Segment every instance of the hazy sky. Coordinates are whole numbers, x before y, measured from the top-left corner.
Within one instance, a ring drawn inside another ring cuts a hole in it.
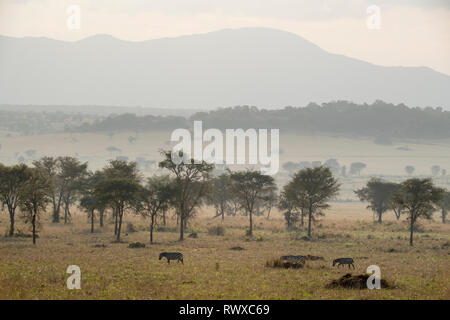
[[[198,33],[203,33],[225,28],[234,28],[252,26],[270,27],[293,32],[313,42],[329,52],[338,53],[382,65],[426,66],[450,75],[450,0],[444,0],[252,0],[68,0],[0,0],[0,35],[19,37],[26,36],[42,36],[63,40],[77,40],[98,33],[110,34],[118,38],[136,41]],[[377,30],[369,29],[366,24],[369,15],[366,11],[370,5],[377,5],[381,10],[381,28]],[[67,8],[71,5],[78,5],[81,10],[81,23],[79,30],[70,30],[67,26],[68,13]]]

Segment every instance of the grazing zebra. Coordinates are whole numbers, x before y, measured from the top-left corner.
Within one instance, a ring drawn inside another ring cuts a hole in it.
[[[283,256],[279,259],[282,261],[296,262],[300,262],[304,264],[306,262],[306,258],[304,256],[300,255],[297,256],[293,255],[286,255],[288,256]]]
[[[333,260],[333,267],[337,264],[339,268],[339,266],[347,264],[350,270],[350,264],[355,270],[354,261],[352,258],[339,258],[337,259]]]
[[[183,259],[183,254],[178,252],[161,252],[159,256],[159,260],[160,260],[164,257],[166,257],[168,264],[170,264],[170,260],[178,260],[178,264],[181,260],[182,264],[184,264]]]

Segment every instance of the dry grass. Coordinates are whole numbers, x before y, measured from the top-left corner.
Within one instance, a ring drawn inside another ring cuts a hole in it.
[[[43,229],[35,247],[31,244],[31,239],[22,237],[0,238],[0,299],[450,299],[450,253],[448,244],[450,240],[450,224],[444,225],[437,222],[423,223],[424,232],[416,234],[415,247],[408,247],[408,233],[405,223],[393,221],[381,226],[372,223],[370,213],[360,203],[358,220],[346,212],[356,212],[356,205],[334,204],[327,216],[315,227],[311,241],[302,240],[305,232],[286,232],[281,215],[275,211],[270,220],[260,217],[255,218],[255,235],[251,239],[244,234],[249,222],[246,217],[226,217],[223,226],[227,232],[222,236],[210,235],[207,230],[217,225],[211,209],[206,210],[193,220],[188,229],[197,231],[197,238],[187,238],[181,244],[175,231],[175,220],[169,220],[170,225],[166,232],[154,232],[155,244],[149,245],[148,222],[139,217],[127,215],[125,221],[133,223],[137,231],[123,235],[123,243],[114,243],[113,225],[108,222],[102,230],[96,225],[96,232],[91,235],[86,215],[75,212],[73,223],[68,225],[55,225],[50,223],[47,216],[42,222]],[[390,290],[351,290],[325,287],[333,280],[340,278],[348,270],[332,268],[332,260],[339,257],[354,257],[356,269],[353,274],[365,274],[368,266],[374,264],[381,268],[381,276],[395,283],[397,288]],[[288,254],[323,257],[317,260],[308,259],[303,269],[267,268],[266,260]],[[80,266],[82,274],[82,290],[70,290],[66,289],[67,267],[74,264]],[[184,254],[184,265],[159,261],[158,256],[161,251],[178,251]],[[0,217],[0,229],[4,235],[8,225],[7,216],[4,212]],[[146,243],[146,248],[134,249],[128,248],[129,244],[135,242]],[[17,227],[27,233],[27,228],[19,222]],[[246,250],[229,250],[240,247]]]

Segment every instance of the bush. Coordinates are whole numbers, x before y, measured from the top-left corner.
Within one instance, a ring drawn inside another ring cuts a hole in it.
[[[223,226],[219,225],[218,226],[212,227],[208,229],[208,234],[213,235],[220,236],[224,236],[225,232],[225,228]]]
[[[266,267],[277,268],[284,268],[286,269],[291,268],[295,269],[304,267],[304,265],[302,262],[284,261],[283,261],[279,259],[273,258],[271,259],[266,261]]]
[[[127,222],[126,231],[128,233],[132,233],[137,232],[137,230],[134,225],[130,222]]]
[[[143,243],[137,242],[133,243],[130,243],[128,247],[131,248],[144,248],[147,246]]]
[[[195,231],[191,232],[188,236],[190,238],[197,238],[198,236],[197,232]]]

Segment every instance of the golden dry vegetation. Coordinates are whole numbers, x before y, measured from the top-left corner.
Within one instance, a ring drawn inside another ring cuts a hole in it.
[[[189,226],[187,231],[197,233],[197,238],[187,237],[184,242],[178,242],[175,219],[169,219],[169,230],[155,233],[156,244],[148,245],[147,221],[130,213],[125,217],[123,243],[114,243],[113,227],[111,223],[100,229],[97,222],[95,234],[90,234],[86,214],[75,212],[71,225],[51,224],[47,213],[41,221],[42,231],[35,247],[27,237],[0,238],[0,299],[450,299],[450,225],[439,223],[436,213],[436,221],[422,223],[420,232],[416,232],[415,247],[409,247],[406,221],[397,222],[391,212],[386,213],[384,225],[374,223],[370,212],[360,203],[334,203],[326,215],[314,228],[312,241],[303,240],[304,232],[286,232],[281,214],[275,211],[271,218],[256,217],[254,238],[244,236],[248,221],[246,217],[225,217],[223,224],[218,218],[212,219],[213,213],[210,208],[202,210]],[[362,274],[372,263],[381,267],[381,277],[394,285],[394,289],[369,290],[327,289],[327,284],[347,273]],[[325,260],[307,261],[305,268],[293,269],[269,268],[265,261],[288,254],[321,256]],[[81,290],[68,290],[66,268],[74,264],[81,268]],[[172,262],[169,266],[165,260],[158,261],[160,251],[181,251],[184,255],[184,265]],[[332,260],[339,257],[354,257],[356,270],[332,268]],[[4,234],[8,226],[8,216],[4,212],[0,217],[0,229]],[[223,225],[225,232],[223,236],[212,235],[208,230],[218,225]],[[127,244],[138,241],[146,243],[146,248],[130,249]],[[132,222],[137,232],[127,232],[126,222]],[[28,234],[28,227],[18,222],[18,229]]]

